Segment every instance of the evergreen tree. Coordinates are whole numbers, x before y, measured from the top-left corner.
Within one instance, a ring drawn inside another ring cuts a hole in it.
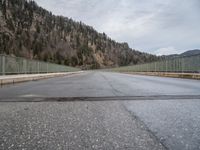
[[[2,12],[5,19],[7,19],[7,1],[5,0],[2,2]]]

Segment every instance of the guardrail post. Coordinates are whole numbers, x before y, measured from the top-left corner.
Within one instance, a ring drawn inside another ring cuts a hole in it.
[[[48,61],[47,64],[47,73],[49,73],[48,68]]]
[[[5,75],[5,57],[6,56],[2,55],[2,75]]]
[[[23,61],[22,73],[25,74],[26,74],[26,60],[24,58],[23,60],[22,63]]]
[[[28,67],[27,60],[25,60],[25,73],[26,75],[28,71]]]
[[[182,58],[182,63],[180,64],[182,64],[181,66],[182,70],[181,68],[183,74],[184,72],[184,58]]]
[[[40,65],[38,61],[37,65],[37,69],[38,71],[37,71],[39,75],[39,64]]]

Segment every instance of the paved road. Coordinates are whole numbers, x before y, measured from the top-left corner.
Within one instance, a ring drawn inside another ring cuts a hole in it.
[[[96,149],[181,149],[185,150],[200,149],[200,95],[200,81],[194,80],[167,78],[120,74],[116,73],[94,72],[86,72],[79,75],[75,75],[68,77],[62,77],[33,82],[22,83],[20,84],[5,86],[0,89],[0,149]]]
[[[29,82],[12,86],[5,87],[0,90],[0,94],[2,98],[15,97],[13,98],[20,97],[92,97],[115,96],[137,96],[160,95],[200,95],[199,90],[200,92],[200,82],[196,80],[179,79],[169,78],[151,77],[134,75],[129,75],[113,73],[91,72],[87,72],[80,75],[74,75],[69,78],[68,76],[64,77],[45,80],[34,82]]]

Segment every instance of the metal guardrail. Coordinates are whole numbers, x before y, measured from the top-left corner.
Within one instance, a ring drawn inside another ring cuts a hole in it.
[[[168,59],[161,61],[149,63],[143,64],[138,65],[130,66],[115,68],[111,69],[112,71],[127,72],[171,72],[188,73],[200,73],[200,55],[195,55],[191,56],[185,57],[180,57],[169,59]]]
[[[0,55],[0,75],[13,74],[30,74],[47,73],[64,72],[69,72],[78,71],[81,69],[72,67],[61,65],[45,62],[35,60],[31,60],[23,58],[18,57],[14,57],[1,54]]]

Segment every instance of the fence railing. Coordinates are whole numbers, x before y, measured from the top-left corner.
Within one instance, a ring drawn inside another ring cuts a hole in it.
[[[188,73],[200,73],[200,55],[192,55],[194,56],[183,57],[179,57],[175,58],[167,59],[161,61],[149,63],[137,65],[122,67],[110,69],[113,71],[126,72],[171,72]]]
[[[62,72],[66,72],[79,71],[80,69],[72,67],[61,65],[45,62],[35,60],[31,60],[23,58],[18,57],[14,57],[1,54],[0,55],[0,75],[13,74],[30,74],[45,73]]]

